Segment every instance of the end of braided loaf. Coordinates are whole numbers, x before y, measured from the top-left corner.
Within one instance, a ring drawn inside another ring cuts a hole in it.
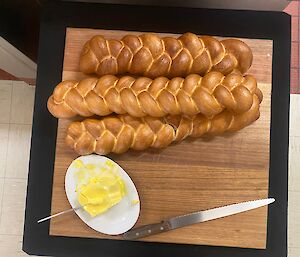
[[[252,51],[248,45],[242,41],[237,39],[226,39],[221,41],[221,42],[224,47],[226,51],[225,50],[226,53],[223,59],[213,67],[213,70],[219,71],[225,75],[229,74],[235,70],[237,70],[243,74],[247,72],[251,66],[252,65],[253,57]]]
[[[70,118],[76,116],[77,114],[76,110],[72,108],[68,105],[65,102],[65,97],[74,87],[79,82],[71,80],[67,80],[69,81],[64,81],[58,84],[55,88],[53,93],[49,98],[47,102],[47,107],[49,111],[53,116],[63,118]]]
[[[80,59],[80,70],[85,73],[88,74],[98,73],[98,67],[100,72],[101,69],[101,74],[98,75],[111,74],[115,74],[117,73],[116,68],[113,64],[115,63],[107,60],[103,66],[99,67],[100,63],[99,64],[99,59],[101,59],[106,56],[108,60],[109,59],[109,49],[107,46],[107,41],[103,36],[99,35],[98,36],[94,36],[93,38],[86,42],[82,50],[81,56]],[[91,50],[93,49],[97,49],[97,51]],[[107,72],[104,71],[107,70]],[[113,65],[108,65],[111,64]]]

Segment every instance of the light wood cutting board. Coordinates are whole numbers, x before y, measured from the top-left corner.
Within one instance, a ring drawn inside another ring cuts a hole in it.
[[[136,226],[158,222],[166,218],[215,207],[253,199],[266,198],[268,194],[269,157],[271,95],[272,53],[272,40],[243,39],[252,49],[254,57],[253,65],[248,73],[254,75],[257,79],[264,96],[261,106],[261,118],[250,126],[237,133],[214,138],[202,138],[195,140],[188,139],[183,142],[159,151],[151,149],[147,151],[137,152],[130,151],[121,155],[111,155],[107,156],[119,163],[129,174],[137,187],[141,201],[141,213]],[[267,208],[263,207],[252,211],[201,224],[197,224],[146,238],[141,240],[146,241],[212,245],[251,248],[266,248],[267,220]],[[83,44],[93,36],[100,33],[108,38],[119,39],[126,34],[140,34],[140,32],[115,31],[69,28],[66,32],[65,52],[62,79],[79,79],[85,76],[78,69],[79,57]],[[58,128],[52,199],[52,214],[70,208],[64,189],[64,178],[66,170],[73,159],[78,155],[68,148],[64,141],[67,126],[70,121],[59,119]],[[51,220],[50,229],[50,235],[120,239],[120,237],[107,236],[94,231],[82,222],[74,212]],[[165,36],[175,34],[161,34]]]

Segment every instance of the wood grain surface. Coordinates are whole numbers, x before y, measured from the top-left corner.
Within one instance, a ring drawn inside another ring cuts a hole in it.
[[[166,218],[191,212],[248,200],[268,197],[269,155],[271,95],[272,51],[272,40],[243,39],[252,49],[254,56],[253,64],[248,73],[254,75],[257,79],[264,96],[261,106],[261,118],[250,126],[236,133],[213,138],[206,137],[197,139],[188,139],[179,144],[174,144],[165,149],[159,150],[150,149],[146,151],[138,152],[130,151],[121,155],[109,155],[108,157],[116,161],[126,170],[133,180],[138,190],[141,201],[141,213],[136,226],[158,222]],[[185,227],[180,229],[141,239],[145,241],[213,245],[252,248],[266,248],[267,218],[267,207],[217,220]],[[126,34],[140,34],[140,32],[116,31],[68,28],[66,32],[66,39],[63,72],[63,79],[78,79],[85,76],[79,72],[78,65],[80,52],[84,43],[94,35],[101,34],[109,38],[119,39]],[[67,126],[71,122],[67,120],[59,120],[58,129],[51,212],[55,213],[70,208],[64,189],[64,176],[69,165],[78,155],[68,148],[64,141]],[[50,235],[120,239],[118,236],[107,236],[93,230],[83,223],[74,212],[51,220],[50,226]],[[161,34],[165,36],[175,34]]]

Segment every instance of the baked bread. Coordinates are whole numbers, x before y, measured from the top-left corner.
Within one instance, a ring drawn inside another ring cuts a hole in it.
[[[174,142],[178,142],[189,136],[194,137],[199,137],[205,134],[215,135],[219,135],[225,132],[231,132],[240,130],[253,122],[259,117],[259,100],[257,96],[254,96],[254,100],[251,107],[247,112],[240,114],[234,114],[230,111],[226,110],[217,115],[212,118],[208,118],[201,114],[195,116],[190,118],[181,116],[168,116],[161,118],[155,118],[148,116],[141,118],[135,118],[129,115],[118,115],[105,117],[100,120],[92,119],[87,119],[81,122],[72,122],[67,130],[66,143],[80,155],[85,155],[93,153],[101,154],[107,154],[111,152],[120,154],[130,149],[139,150],[143,150],[150,147],[159,148],[163,148]]]
[[[243,74],[251,67],[253,57],[250,47],[243,42],[237,39],[227,39],[220,41],[210,36],[198,36],[192,33],[186,33],[177,38],[171,37],[166,37],[162,38],[154,34],[148,33],[137,36],[135,35],[126,35],[121,40],[107,39],[100,35],[94,37],[85,43],[80,58],[80,70],[87,74],[95,73],[101,76],[108,74],[123,74],[128,73],[153,78],[163,76],[170,78],[177,77],[184,77],[190,74],[198,74],[202,76],[212,70],[221,72],[226,75],[237,69]]]
[[[184,115],[191,116],[201,113],[210,118],[226,109],[234,113],[242,113],[248,110],[253,103],[254,97],[258,97],[261,102],[262,96],[261,91],[257,88],[257,84],[255,78],[249,75],[244,77],[239,74],[230,74],[226,76],[219,72],[210,72],[203,77],[195,74],[190,75],[184,79],[179,77],[169,80],[164,77],[160,77],[153,80],[145,77],[135,78],[128,76],[121,77],[120,79],[112,75],[106,75],[99,78],[88,78],[79,82],[75,81],[64,81],[57,85],[52,96],[48,99],[48,109],[56,118],[70,118],[77,115],[88,117],[94,115],[104,116],[112,113],[123,114],[127,113],[134,117],[143,117],[147,116],[158,117],[162,117],[168,115]]]

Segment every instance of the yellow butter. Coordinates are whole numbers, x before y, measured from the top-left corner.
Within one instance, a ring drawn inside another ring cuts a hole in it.
[[[88,212],[92,217],[96,216],[106,211],[113,206],[120,202],[126,193],[125,186],[124,182],[121,177],[116,174],[112,169],[115,167],[112,164],[105,168],[88,165],[77,165],[80,166],[76,174],[77,180],[77,190],[79,204],[83,206],[84,210]]]
[[[132,200],[131,203],[133,205],[135,205],[139,203],[139,200]]]

